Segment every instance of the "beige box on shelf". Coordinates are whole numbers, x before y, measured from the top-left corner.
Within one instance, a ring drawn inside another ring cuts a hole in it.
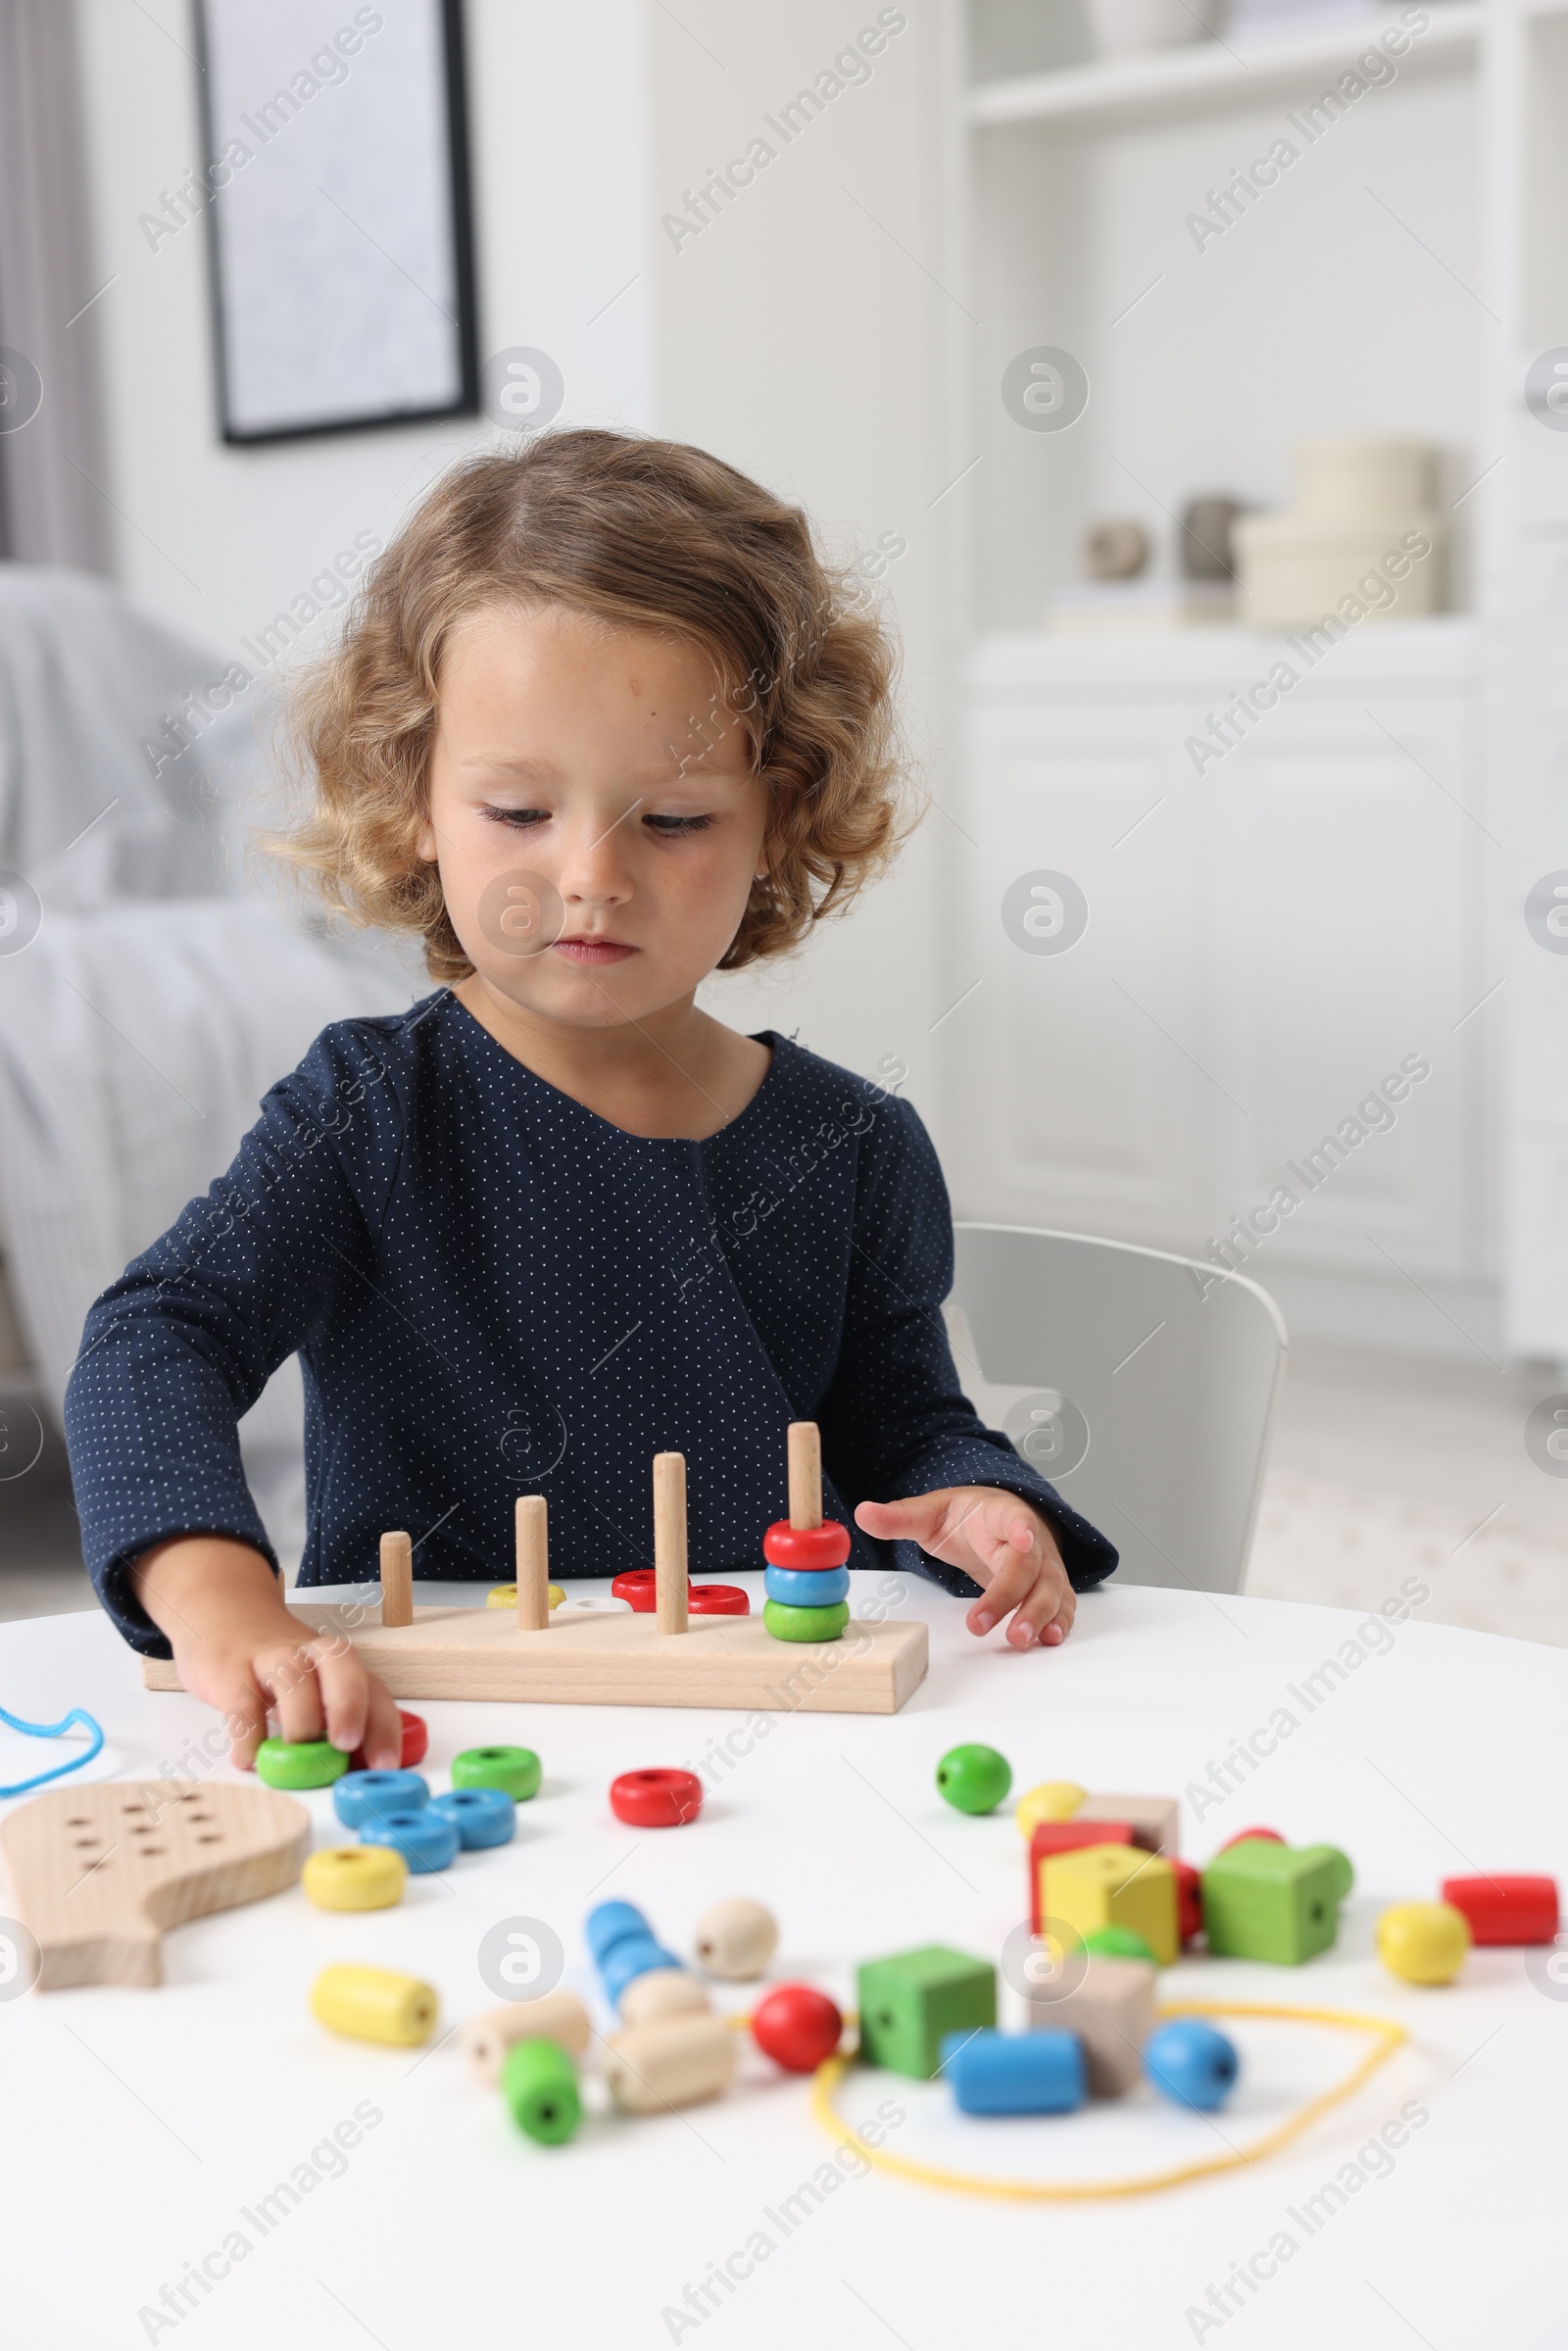
[[[1423,444],[1391,439],[1335,437],[1302,441],[1295,452],[1297,494],[1295,506],[1280,514],[1241,516],[1234,527],[1243,625],[1264,630],[1297,629],[1331,615],[1352,620],[1406,619],[1437,613],[1444,606],[1446,535],[1436,506],[1436,452]],[[1341,610],[1349,598],[1362,608],[1357,612]]]

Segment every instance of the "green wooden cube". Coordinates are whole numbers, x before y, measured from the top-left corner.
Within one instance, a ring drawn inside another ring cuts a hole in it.
[[[994,2028],[997,2021],[996,1974],[993,1965],[942,1946],[928,1946],[862,1964],[858,1972],[860,2052],[865,2061],[915,2079],[935,2079],[940,2068],[940,2043],[944,2033]]]
[[[1290,1965],[1299,1964],[1335,1942],[1338,1931],[1340,1903],[1349,1891],[1354,1876],[1346,1854],[1327,1844],[1295,1849],[1266,1839],[1247,1838],[1219,1853],[1202,1872],[1203,1920],[1210,1952]]]

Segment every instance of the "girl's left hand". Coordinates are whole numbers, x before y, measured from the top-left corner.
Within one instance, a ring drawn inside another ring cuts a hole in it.
[[[1060,1644],[1074,1621],[1076,1603],[1052,1527],[1033,1506],[1005,1492],[984,1487],[959,1487],[891,1503],[863,1502],[855,1509],[855,1522],[875,1539],[912,1541],[931,1555],[966,1572],[987,1588],[965,1618],[969,1630],[979,1637],[987,1633],[1010,1611],[1015,1611],[1005,1639],[1015,1647]]]

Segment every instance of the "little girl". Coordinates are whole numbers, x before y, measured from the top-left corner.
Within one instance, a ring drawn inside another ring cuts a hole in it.
[[[1057,1642],[1116,1555],[961,1395],[939,1311],[954,1271],[950,1208],[935,1152],[911,1106],[770,1032],[740,1036],[696,1006],[704,979],[791,950],[887,861],[898,835],[891,651],[881,625],[819,562],[804,514],[699,450],[608,431],[564,431],[462,464],[440,483],[370,571],[340,644],[305,687],[297,721],[316,805],[285,850],[342,914],[421,936],[435,992],[405,1013],[333,1025],[267,1098],[231,1167],[92,1307],[66,1406],[85,1557],[104,1605],[133,1648],[175,1658],[185,1687],[227,1716],[234,1762],[248,1766],[267,1726],[397,1764],[397,1714],[383,1688],[343,1643],[302,1641],[242,1471],[235,1424],[290,1353],[303,1363],[310,1528],[301,1587],[372,1580],[382,1529],[408,1527],[422,1577],[496,1581],[519,1490],[549,1497],[552,1574],[596,1578],[651,1563],[651,1456],[676,1448],[688,1458],[693,1574],[755,1566],[762,1529],[783,1514],[787,1422],[820,1423],[826,1513],[853,1523],[851,1568],[882,1564],[900,1539],[983,1586],[966,1622],[980,1636],[1009,1613],[1011,1643]]]

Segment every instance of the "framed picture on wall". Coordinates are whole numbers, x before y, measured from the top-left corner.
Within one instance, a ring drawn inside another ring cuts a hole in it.
[[[220,412],[223,440],[240,445],[476,414],[478,387],[461,0],[387,0],[360,7],[347,0],[198,0],[199,60],[206,145],[205,181],[182,191],[206,213],[212,269]]]

